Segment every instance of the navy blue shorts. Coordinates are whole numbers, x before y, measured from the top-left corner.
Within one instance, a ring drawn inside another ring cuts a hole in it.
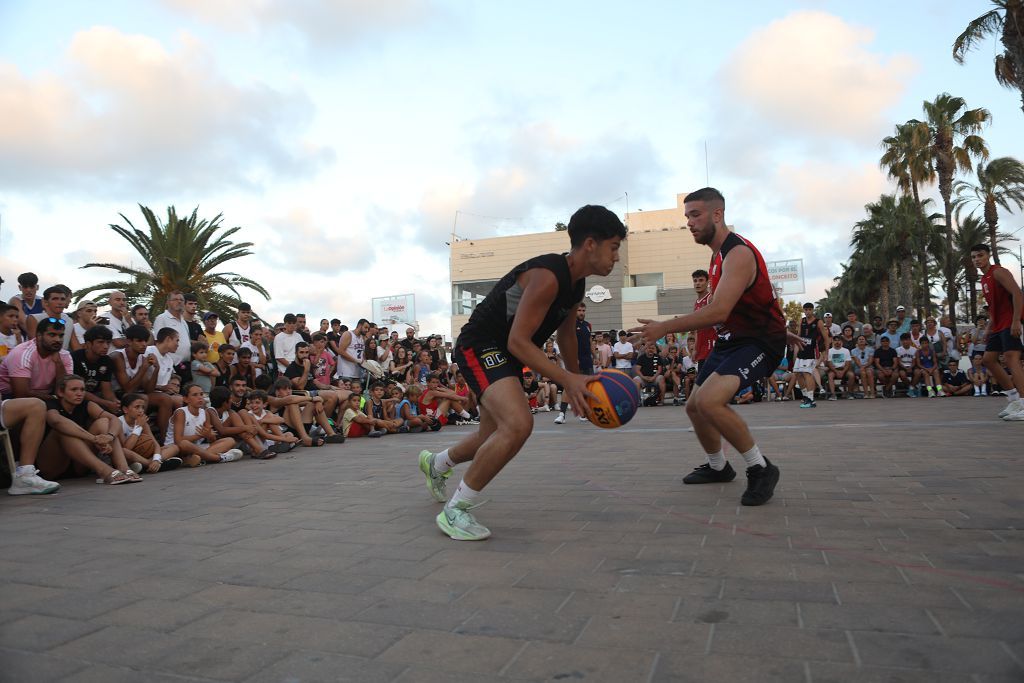
[[[489,386],[495,382],[506,377],[515,377],[521,382],[523,369],[523,365],[514,357],[494,344],[481,344],[477,346],[456,346],[452,353],[452,360],[457,363],[469,387],[479,398],[483,396]]]
[[[773,354],[754,344],[745,344],[724,348],[717,343],[710,355],[701,362],[695,384],[699,387],[712,373],[737,376],[740,381],[739,391],[746,389],[774,372],[784,356],[784,348],[777,354]]]
[[[1021,337],[1012,337],[1010,327],[999,331],[990,333],[986,346],[986,352],[994,352],[1001,353],[1007,351],[1024,351],[1024,342]]]

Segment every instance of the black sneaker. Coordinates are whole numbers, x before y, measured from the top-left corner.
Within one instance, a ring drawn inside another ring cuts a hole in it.
[[[726,483],[734,480],[737,474],[728,462],[722,470],[715,470],[707,463],[703,464],[695,469],[682,480],[684,484]]]
[[[745,506],[757,506],[765,504],[773,495],[774,489],[779,480],[780,470],[765,458],[766,466],[754,466],[747,469],[748,486],[741,499],[741,504]]]

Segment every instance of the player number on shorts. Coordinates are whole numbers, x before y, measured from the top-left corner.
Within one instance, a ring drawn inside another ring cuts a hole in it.
[[[483,355],[481,359],[486,368],[491,369],[502,365],[506,362],[506,358],[499,352],[491,352]]]

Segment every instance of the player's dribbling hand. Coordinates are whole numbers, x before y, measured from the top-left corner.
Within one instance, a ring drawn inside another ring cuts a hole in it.
[[[586,416],[589,420],[593,421],[593,417],[588,398],[594,399],[598,398],[587,389],[588,383],[599,378],[595,375],[586,376],[588,375],[571,374],[569,379],[565,383],[563,390],[563,400],[567,400],[570,404],[575,414],[579,416]]]

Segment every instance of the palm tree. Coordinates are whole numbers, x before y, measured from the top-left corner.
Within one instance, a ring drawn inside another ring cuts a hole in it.
[[[964,31],[954,42],[952,49],[953,56],[957,63],[963,64],[966,54],[979,42],[991,35],[1000,34],[1004,50],[1001,54],[996,55],[994,62],[996,80],[1002,86],[1020,91],[1024,112],[1024,0],[992,0],[994,8],[970,22]]]
[[[992,160],[986,165],[979,161],[976,170],[977,184],[962,180],[954,183],[954,189],[957,195],[954,205],[958,212],[962,207],[976,204],[983,207],[983,217],[988,229],[988,240],[996,264],[999,264],[996,241],[998,225],[998,207],[1010,212],[1024,207],[1024,164],[1011,157],[1001,157]]]
[[[198,218],[198,207],[185,219],[179,218],[173,206],[167,208],[167,220],[163,224],[148,207],[139,205],[148,227],[148,232],[136,228],[124,214],[119,214],[128,227],[112,224],[108,227],[128,242],[141,257],[145,266],[138,268],[115,263],[88,263],[81,268],[104,268],[116,271],[126,278],[99,283],[75,292],[74,298],[80,300],[92,292],[122,290],[130,301],[147,304],[152,314],[157,305],[161,305],[169,293],[176,290],[196,293],[202,308],[214,311],[225,321],[240,302],[238,288],[249,288],[269,300],[270,294],[255,281],[233,272],[212,272],[229,261],[250,255],[251,242],[233,243],[228,238],[239,231],[241,227],[223,228],[221,213],[209,221]]]
[[[971,250],[974,245],[985,243],[989,241],[990,237],[988,228],[984,221],[980,219],[972,213],[962,219],[958,211],[956,219],[958,224],[955,233],[955,249],[958,256],[958,280],[961,273],[968,292],[968,310],[970,317],[969,322],[973,322],[977,316],[977,285],[979,276],[971,258]],[[990,242],[994,260],[998,263],[998,254],[1004,254],[1010,252],[1003,244],[1014,239],[1008,233],[996,233],[994,244]]]
[[[966,103],[962,98],[943,93],[930,102],[924,101],[923,107],[929,132],[929,154],[938,176],[939,191],[943,201],[946,233],[945,267],[948,313],[955,323],[955,306],[957,299],[954,264],[956,260],[953,249],[952,206],[951,196],[953,180],[957,171],[971,170],[972,158],[988,159],[989,152],[984,139],[978,135],[984,125],[991,121],[991,114],[984,108],[966,109]],[[916,125],[922,123],[914,120],[910,122]]]

